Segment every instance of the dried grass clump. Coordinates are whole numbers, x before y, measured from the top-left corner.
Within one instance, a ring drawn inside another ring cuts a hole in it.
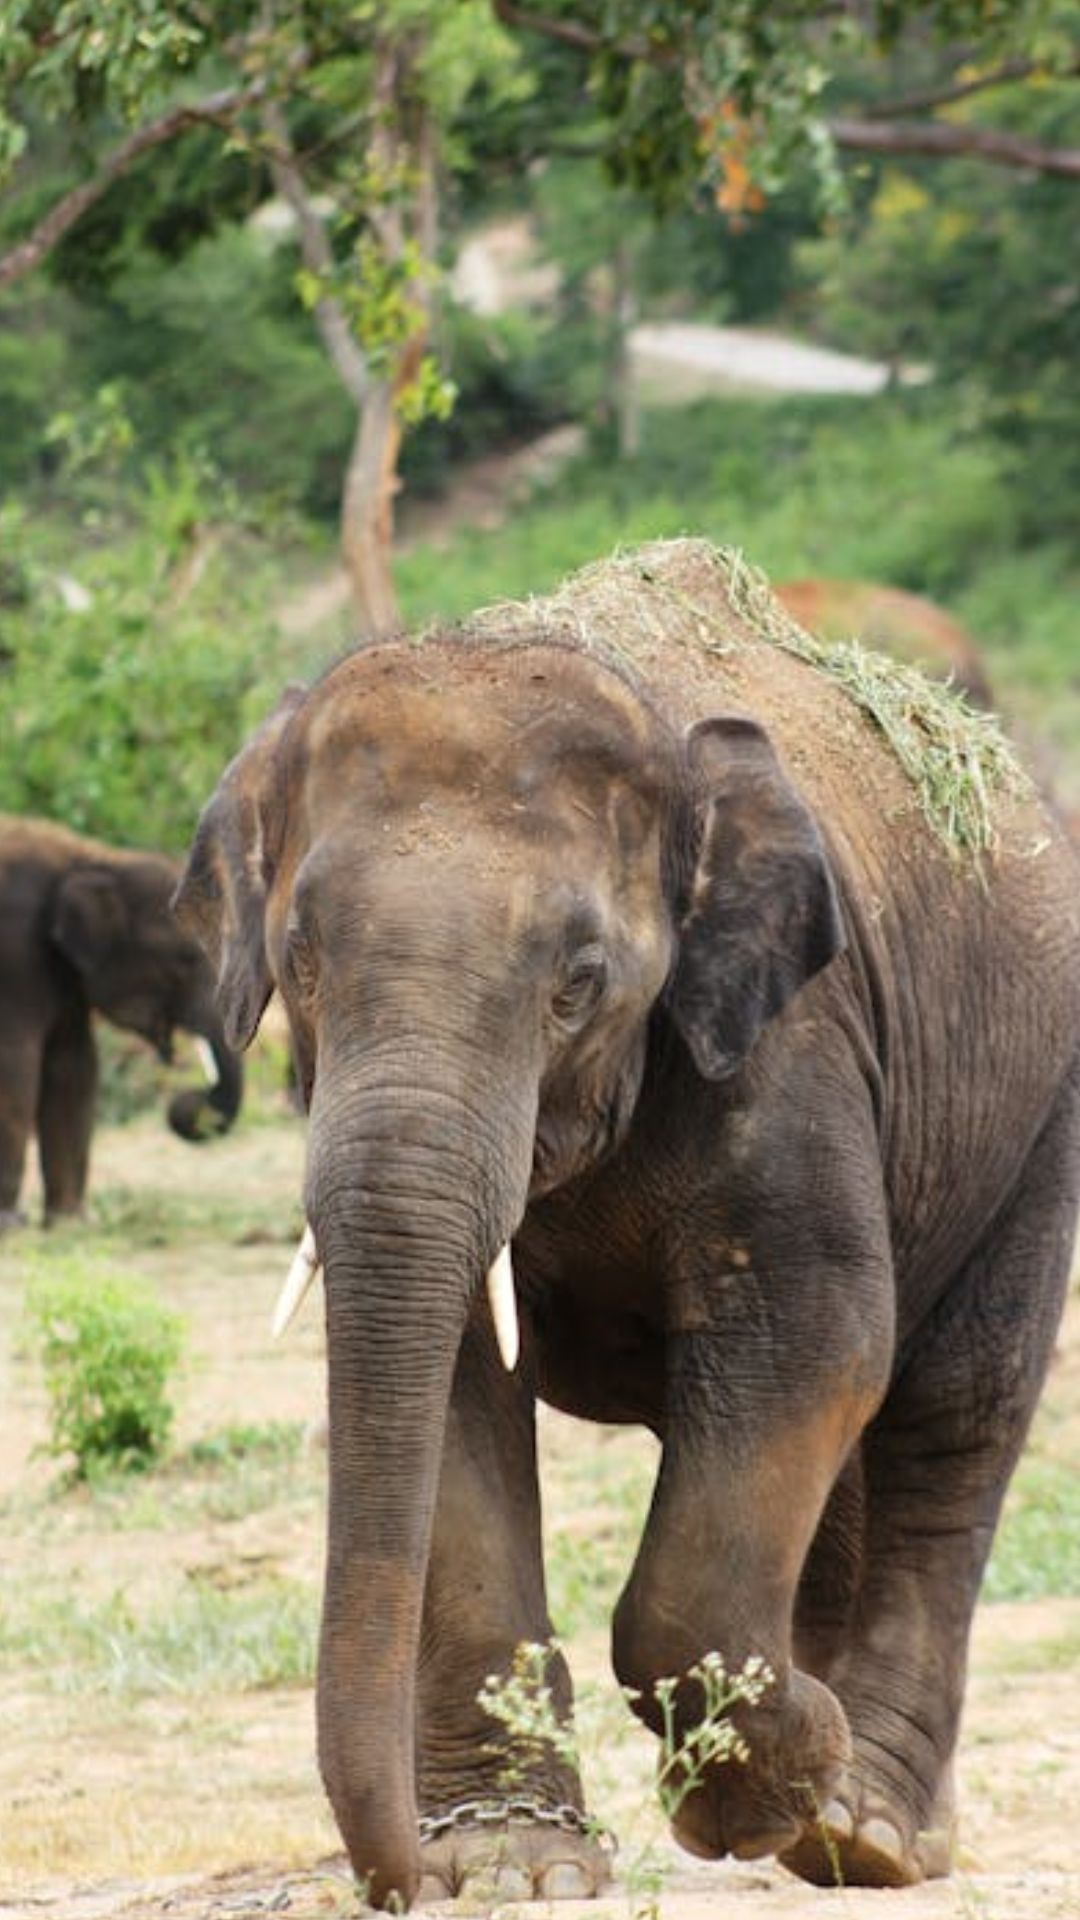
[[[740,552],[695,539],[656,542],[587,566],[546,597],[494,605],[473,615],[460,630],[463,638],[504,645],[543,642],[579,648],[630,675],[649,677],[649,668],[674,644],[723,658],[756,643],[776,646],[830,677],[883,735],[915,789],[922,812],[939,838],[954,852],[978,855],[995,847],[994,795],[1021,792],[1030,784],[994,716],[975,710],[951,684],[932,680],[920,669],[866,648],[859,641],[825,642],[802,630],[775,598],[763,573],[747,564]]]

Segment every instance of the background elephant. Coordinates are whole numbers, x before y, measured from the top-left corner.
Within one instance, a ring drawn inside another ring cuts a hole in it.
[[[927,597],[893,586],[864,581],[812,577],[777,583],[773,591],[786,609],[805,629],[828,640],[844,641],[854,637],[866,645],[918,665],[936,677],[947,678],[978,707],[993,709],[995,702],[987,673],[974,637],[957,619]]]
[[[15,1218],[29,1136],[37,1132],[46,1219],[79,1211],[85,1190],[98,1065],[90,1022],[93,1011],[142,1036],[168,1062],[175,1028],[187,1030],[209,1043],[216,1077],[212,1084],[176,1093],[167,1112],[173,1129],[191,1141],[228,1129],[240,1109],[242,1064],[225,1043],[210,969],[197,943],[179,929],[169,906],[180,868],[162,855],[110,848],[45,820],[4,817],[0,819],[0,1224]]]
[[[995,733],[936,688],[905,685],[900,721],[928,742],[923,785],[738,558],[691,541],[657,545],[585,573],[549,601],[491,609],[459,629],[369,646],[338,665],[234,762],[202,819],[177,905],[217,965],[230,1042],[250,1041],[275,983],[287,1006],[311,1108],[305,1205],[325,1281],[329,1376],[329,1533],[318,1689],[320,1767],[354,1866],[376,1900],[460,1891],[489,1843],[475,1813],[504,1818],[503,1854],[541,1894],[594,1890],[604,1876],[572,1764],[531,1748],[514,1753],[516,1818],[505,1801],[506,1734],[477,1705],[485,1675],[507,1670],[516,1644],[548,1639],[534,1440],[536,1394],[573,1414],[652,1427],[662,1460],[644,1536],[614,1619],[614,1666],[657,1731],[656,1680],[676,1674],[682,1728],[701,1710],[688,1670],[708,1651],[766,1659],[776,1680],[744,1723],[749,1762],[712,1768],[676,1816],[677,1837],[701,1855],[778,1853],[807,1880],[896,1885],[948,1870],[953,1755],[972,1610],[999,1509],[1050,1354],[1070,1262],[1080,1170],[1080,887],[1075,858]],[[557,1653],[548,1669],[560,1713],[570,1714],[570,1678]],[[883,662],[867,698],[887,718],[891,670]],[[522,1352],[512,1371],[515,1311],[504,1248],[511,1239]],[[944,802],[930,783],[948,753],[958,772]]]

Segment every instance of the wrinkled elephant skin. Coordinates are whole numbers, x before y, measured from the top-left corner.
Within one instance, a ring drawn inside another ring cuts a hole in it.
[[[27,1147],[36,1133],[43,1180],[46,1220],[79,1212],[85,1193],[98,1069],[90,1016],[95,1012],[146,1040],[168,1060],[175,1029],[187,1030],[207,1042],[213,1076],[210,1084],[175,1093],[169,1105],[169,1124],[186,1139],[201,1140],[231,1127],[241,1103],[242,1069],[238,1056],[225,1045],[213,974],[199,945],[177,925],[170,904],[180,868],[164,856],[112,848],[43,820],[0,816],[0,1221],[15,1222]]]
[[[759,1654],[775,1676],[759,1705],[740,1714],[747,1764],[710,1766],[675,1818],[682,1842],[702,1855],[779,1853],[806,1879],[894,1886],[948,1869],[951,1777],[972,1610],[1000,1504],[1049,1360],[1070,1258],[1079,1178],[1080,902],[1074,855],[1019,777],[994,796],[996,842],[980,862],[943,844],[888,744],[836,680],[748,629],[708,549],[687,541],[621,561],[628,623],[605,653],[571,590],[502,628],[497,608],[460,629],[363,648],[285,706],[227,772],[200,825],[177,906],[219,969],[228,1039],[246,1044],[276,983],[285,1000],[311,1113],[306,1205],[324,1275],[328,1345],[330,1510],[318,1695],[320,1767],[354,1866],[377,1902],[467,1891],[494,1845],[506,1896],[597,1890],[606,1862],[582,1823],[577,1771],[554,1750],[516,1754],[518,1817],[503,1819],[508,1736],[477,1704],[485,1675],[508,1671],[516,1645],[548,1640],[533,1427],[536,1396],[587,1419],[648,1424],[663,1446],[652,1510],[614,1620],[614,1666],[658,1731],[655,1681],[677,1675],[680,1728],[700,1712],[690,1669],[713,1649],[732,1667]],[[500,1365],[482,1278],[511,1239],[523,1347],[513,1373]],[[558,1713],[572,1712],[566,1663],[553,1653],[548,1670]]]

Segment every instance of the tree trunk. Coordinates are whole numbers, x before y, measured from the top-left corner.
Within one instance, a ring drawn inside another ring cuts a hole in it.
[[[373,381],[364,397],[347,470],[342,502],[341,541],[360,630],[367,637],[400,628],[401,621],[393,585],[392,560],[395,498],[400,487],[398,460],[402,436],[400,401],[419,374],[427,347],[430,324],[430,294],[422,278],[407,290],[418,324],[399,347],[391,374]],[[409,179],[408,200],[396,192],[370,210],[370,220],[388,262],[399,263],[411,238],[425,268],[434,260],[437,235],[436,141],[433,115],[425,102],[408,110],[407,98],[419,44],[401,36],[382,40],[377,46],[374,85],[374,128],[369,156],[372,167],[387,180]]]
[[[367,639],[397,630],[402,625],[393,582],[394,503],[400,487],[397,468],[403,430],[397,400],[416,376],[427,345],[426,318],[423,330],[413,335],[400,352],[393,380],[373,380],[362,405],[346,472],[341,513],[341,544],[360,634]]]
[[[429,290],[422,279],[407,291],[418,323],[399,347],[390,370],[376,375],[352,332],[343,303],[328,292],[315,302],[315,321],[333,367],[357,411],[357,422],[344,479],[340,523],[342,556],[350,581],[356,622],[361,636],[374,637],[400,628],[401,620],[394,590],[392,560],[395,498],[399,489],[398,460],[402,436],[401,398],[419,374],[427,345],[430,320]],[[437,236],[437,158],[434,120],[428,104],[408,101],[420,44],[415,36],[387,35],[376,43],[369,162],[373,173],[391,184],[384,200],[368,206],[365,214],[390,267],[400,262],[411,238],[425,267],[434,260]],[[280,104],[270,102],[262,113],[274,186],[294,210],[304,265],[319,278],[328,277],[334,260],[323,217],[310,192]]]
[[[613,259],[613,301],[610,376],[611,409],[616,431],[616,447],[621,458],[634,459],[640,451],[640,410],[635,370],[630,347],[630,334],[637,318],[637,306],[634,273],[635,258],[632,240],[622,239],[616,243]]]
[[[401,434],[394,408],[393,391],[390,381],[374,381],[360,412],[343,488],[340,529],[342,554],[351,585],[354,610],[362,637],[371,637],[398,629],[400,622],[392,575],[393,505],[397,484],[397,460]]]

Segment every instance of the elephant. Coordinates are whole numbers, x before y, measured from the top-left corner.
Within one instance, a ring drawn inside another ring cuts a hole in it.
[[[95,1012],[148,1040],[163,1061],[170,1060],[174,1028],[188,1030],[206,1044],[208,1085],[177,1091],[168,1105],[169,1123],[180,1136],[195,1142],[229,1129],[241,1108],[243,1063],[226,1045],[212,971],[198,943],[180,929],[169,908],[181,865],[163,855],[115,848],[44,819],[0,815],[0,1226],[16,1224],[27,1146],[36,1132],[47,1222],[80,1212],[85,1198],[97,1073],[91,1015]]]
[[[869,702],[790,621],[738,555],[686,539],[655,543],[584,572],[549,599],[489,609],[457,626],[365,643],[283,706],[228,768],[200,818],[176,906],[216,967],[229,1044],[245,1047],[275,986],[287,1007],[308,1105],[307,1226],[282,1318],[321,1265],[327,1336],[329,1515],[317,1693],[318,1763],[353,1866],[376,1905],[468,1890],[497,1828],[503,1874],[541,1896],[599,1891],[607,1867],[563,1743],[524,1746],[477,1701],[486,1676],[506,1674],[521,1643],[545,1645],[555,1710],[570,1723],[573,1688],[546,1604],[535,1439],[536,1399],[591,1421],[645,1424],[662,1449],[650,1512],[611,1626],[614,1669],[646,1726],[661,1731],[657,1682],[671,1678],[680,1734],[700,1719],[702,1658],[765,1662],[771,1684],[734,1714],[750,1751],[745,1765],[710,1763],[673,1819],[679,1842],[704,1857],[774,1855],[809,1882],[902,1886],[949,1871],[955,1749],[972,1612],[1000,1506],[1051,1355],[1069,1270],[1080,1181],[1080,874],[1073,854],[995,727],[928,682],[916,719],[931,774],[948,742],[975,808],[962,831],[881,725],[893,668],[883,662]],[[910,737],[915,682],[907,675],[901,719]]]

